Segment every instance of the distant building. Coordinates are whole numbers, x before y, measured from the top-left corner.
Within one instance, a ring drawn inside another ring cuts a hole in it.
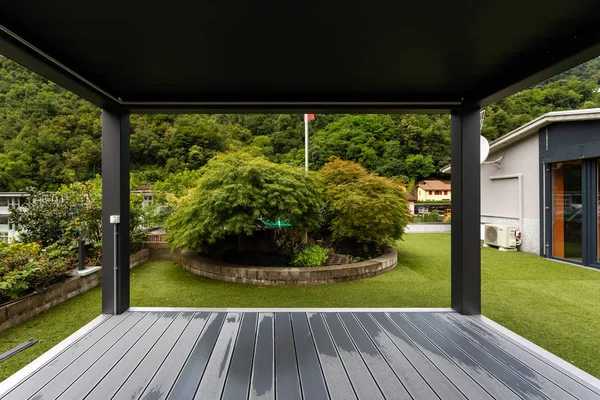
[[[406,197],[408,201],[409,207],[409,213],[411,214],[415,214],[415,205],[416,197],[411,194],[407,192],[406,193]]]
[[[419,183],[416,187],[417,201],[451,201],[451,185],[447,183],[443,182],[439,180],[424,180]]]
[[[10,220],[10,214],[9,207],[13,207],[17,208],[25,205],[29,194],[24,192],[0,192],[0,241],[8,241],[17,238],[18,234],[16,227]]]

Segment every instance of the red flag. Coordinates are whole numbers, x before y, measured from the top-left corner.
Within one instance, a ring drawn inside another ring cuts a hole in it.
[[[315,114],[305,114],[307,115],[307,119],[309,122],[315,119]]]

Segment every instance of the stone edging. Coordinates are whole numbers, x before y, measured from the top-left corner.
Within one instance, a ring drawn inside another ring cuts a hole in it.
[[[393,249],[388,249],[379,257],[369,260],[356,263],[330,266],[299,268],[293,267],[242,267],[231,264],[222,263],[188,252],[182,252],[182,265],[184,269],[192,273],[213,279],[231,282],[270,286],[291,286],[318,285],[351,281],[375,276],[393,269],[397,264],[397,251]]]
[[[78,276],[69,278],[65,281],[54,285],[40,292],[33,293],[15,301],[10,302],[0,306],[0,332],[21,324],[49,309],[79,294],[87,291],[100,284],[102,272],[101,269],[86,276]],[[149,249],[145,249],[130,256],[130,269],[149,260],[150,253]]]

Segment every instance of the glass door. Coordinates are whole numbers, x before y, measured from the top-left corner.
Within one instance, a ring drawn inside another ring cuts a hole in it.
[[[566,259],[573,261],[582,262],[583,254],[583,224],[584,208],[582,192],[583,186],[583,176],[582,160],[554,163],[552,169],[552,239],[552,253],[554,257]]]

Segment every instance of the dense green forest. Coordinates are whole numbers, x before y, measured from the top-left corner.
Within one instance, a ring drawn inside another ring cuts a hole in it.
[[[19,190],[34,187],[44,190],[53,189],[64,183],[86,180],[101,172],[101,130],[100,109],[0,55],[0,191]],[[140,184],[162,180],[174,173],[200,168],[219,151],[242,150],[257,155],[263,155],[272,161],[303,166],[303,115],[276,114],[228,115],[132,115],[131,152],[133,179]],[[448,163],[450,155],[450,121],[448,115],[317,115],[310,128],[310,168],[319,169],[333,155],[360,163],[368,169],[385,176],[417,179],[436,174],[440,167]],[[505,99],[488,107],[482,133],[489,139],[493,140],[538,116],[550,111],[599,107],[600,59],[595,59],[569,71]]]

